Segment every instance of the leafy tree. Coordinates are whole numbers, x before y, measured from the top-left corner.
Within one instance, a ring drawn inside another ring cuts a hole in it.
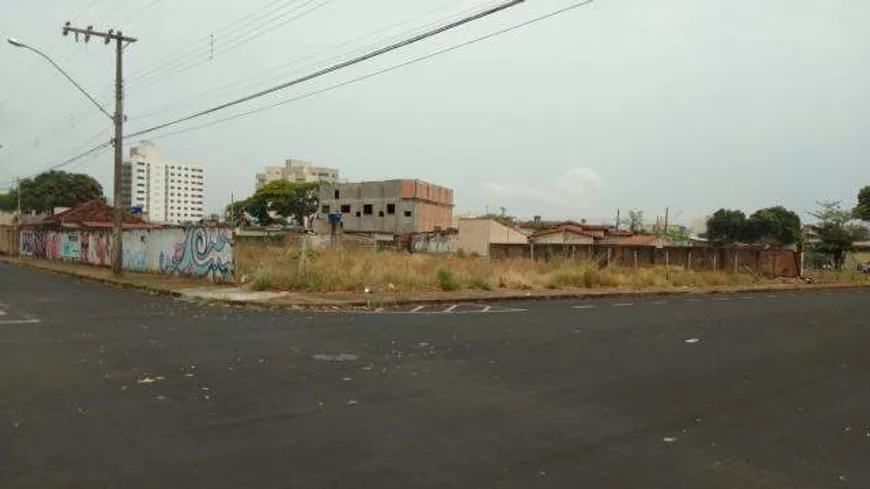
[[[318,193],[319,183],[299,183],[280,180],[272,182],[262,187],[251,197],[243,203],[244,211],[255,219],[262,225],[267,225],[276,222],[274,215],[287,219],[291,219],[298,224],[303,224],[317,213],[319,201]]]
[[[854,211],[855,217],[866,222],[870,222],[870,185],[864,187],[859,191],[858,198],[858,204]]]
[[[102,186],[93,178],[85,174],[71,173],[54,170],[40,174],[34,178],[29,178],[21,180],[19,188],[11,190],[1,201],[3,206],[7,208],[17,208],[18,193],[20,188],[22,211],[28,212],[33,211],[39,213],[51,213],[55,207],[70,207],[93,200],[105,200]]]
[[[247,201],[241,201],[232,203],[226,206],[225,215],[228,222],[233,226],[246,225],[250,223],[246,213],[246,209]]]
[[[733,243],[745,239],[747,235],[747,219],[745,213],[739,210],[728,210],[723,208],[716,211],[707,221],[707,233],[708,239],[712,241]]]
[[[5,211],[12,211],[17,209],[17,200],[11,191],[6,193],[0,193],[0,210]]]
[[[629,230],[633,233],[637,234],[642,232],[644,227],[644,214],[642,210],[630,210],[628,214],[627,222],[629,226]]]
[[[518,219],[514,216],[510,215],[505,207],[499,207],[499,213],[489,213],[483,216],[483,218],[492,219],[504,225],[509,226],[514,225]]]
[[[752,241],[759,241],[776,246],[784,246],[799,243],[801,236],[801,219],[796,213],[781,206],[776,206],[759,210],[752,214],[748,220],[745,237]]]
[[[819,241],[814,246],[815,251],[829,256],[835,268],[842,268],[845,261],[846,253],[852,249],[854,242],[866,238],[868,229],[852,223],[854,215],[853,211],[843,209],[839,200],[818,202],[818,209],[809,214],[819,221],[809,227]]]

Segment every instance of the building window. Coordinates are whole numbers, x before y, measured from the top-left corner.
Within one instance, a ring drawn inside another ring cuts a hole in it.
[[[387,207],[387,214],[392,215],[394,215],[396,210],[396,205],[394,204],[387,204],[386,209]]]
[[[337,188],[334,192],[334,197],[335,199],[339,199],[340,197],[340,192]]]
[[[410,217],[412,216],[412,212],[409,210],[403,212],[405,217]]]
[[[329,214],[330,210],[330,206],[328,205],[323,205],[321,211],[322,214]]]
[[[372,215],[373,213],[373,205],[369,204],[364,204],[363,207],[363,214],[366,215]]]
[[[355,215],[357,218],[361,217],[361,214],[358,210]]]
[[[351,206],[349,205],[342,205],[340,209],[341,213],[348,214],[351,212]]]
[[[385,215],[384,211],[379,211],[379,217],[384,217]]]

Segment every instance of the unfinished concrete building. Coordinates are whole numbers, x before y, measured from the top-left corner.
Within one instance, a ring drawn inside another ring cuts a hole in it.
[[[320,187],[320,218],[326,222],[330,213],[339,212],[342,216],[342,229],[346,232],[356,232],[398,234],[406,234],[449,229],[452,225],[453,203],[453,190],[418,180],[395,180],[327,184]]]

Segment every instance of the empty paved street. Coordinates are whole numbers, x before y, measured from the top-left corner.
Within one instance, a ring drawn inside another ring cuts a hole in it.
[[[41,272],[0,265],[0,487],[5,488],[377,488],[811,488],[870,487],[870,355],[869,293],[860,291],[704,296],[400,308],[376,313],[328,314],[254,311],[208,306],[86,283]]]

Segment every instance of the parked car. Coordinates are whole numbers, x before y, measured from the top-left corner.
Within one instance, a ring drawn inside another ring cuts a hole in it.
[[[860,272],[870,274],[870,262],[866,262],[868,263],[859,263],[857,266],[857,270]]]

